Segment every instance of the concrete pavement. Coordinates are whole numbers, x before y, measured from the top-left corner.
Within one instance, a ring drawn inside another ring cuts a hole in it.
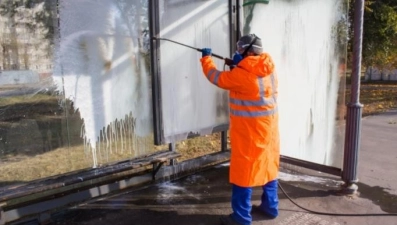
[[[338,196],[339,187],[342,183],[339,177],[332,176],[314,171],[302,170],[298,172],[282,168],[280,174],[280,183],[290,197],[298,204],[309,209],[322,212],[348,214],[367,214],[366,216],[333,216],[313,214],[299,208],[295,205],[279,190],[280,202],[280,216],[273,220],[267,220],[259,215],[254,215],[253,225],[275,224],[280,225],[287,224],[291,225],[312,224],[331,225],[354,224],[368,224],[397,225],[397,109],[383,114],[364,118],[362,122],[362,132],[358,174],[360,180],[358,184],[360,195],[356,197]],[[52,216],[52,224],[65,225],[80,224],[95,225],[220,225],[219,216],[231,213],[230,203],[231,187],[228,181],[228,164],[223,164],[200,173],[195,174],[173,182],[165,182],[136,190],[132,190],[104,198],[91,201]],[[253,203],[258,205],[261,193],[260,188],[255,188],[253,194]],[[376,213],[381,214],[395,213],[394,216],[367,215]]]

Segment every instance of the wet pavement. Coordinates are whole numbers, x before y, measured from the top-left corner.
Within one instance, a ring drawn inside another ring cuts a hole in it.
[[[309,213],[293,204],[279,188],[280,206],[280,216],[273,220],[268,220],[260,215],[253,214],[253,225],[263,225],[268,224],[287,225],[315,224],[324,225],[360,224],[374,224],[397,225],[397,153],[397,110],[375,116],[363,118],[361,148],[359,158],[359,196],[351,197],[339,195],[341,180],[337,177],[313,171],[303,170],[299,172],[282,167],[279,178],[280,183],[288,195],[299,205],[314,211],[336,214],[364,214],[360,216],[322,215]],[[208,170],[172,182],[168,181],[136,190],[132,190],[88,202],[53,215],[51,224],[66,225],[76,224],[91,225],[220,225],[219,216],[231,213],[230,203],[231,187],[228,181],[228,164],[222,164]],[[254,188],[252,203],[258,205],[261,193],[260,188]],[[392,216],[371,215],[395,213],[396,215]]]

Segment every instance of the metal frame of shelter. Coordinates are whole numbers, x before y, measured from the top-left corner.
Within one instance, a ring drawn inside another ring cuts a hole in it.
[[[164,139],[164,126],[162,114],[161,77],[161,69],[157,62],[160,60],[160,42],[154,40],[151,38],[161,38],[159,35],[160,31],[159,24],[159,1],[154,0],[150,0],[149,4],[150,11],[149,16],[151,44],[151,55],[152,81],[153,111],[154,133],[154,141],[156,145],[169,144],[169,151],[176,151],[175,147],[175,143],[166,143]],[[229,29],[230,35],[230,52],[235,52],[234,42],[235,44],[243,32],[243,7],[246,6],[256,4],[268,4],[269,0],[257,0],[253,1],[235,0],[228,0],[229,4],[229,17],[230,25]],[[337,176],[341,176],[341,169],[339,168],[319,164],[286,156],[281,156],[281,161],[290,164],[302,167],[319,171]],[[227,151],[227,135],[228,125],[220,125],[222,126],[215,127],[212,132],[214,133],[221,132],[221,151]],[[192,138],[197,137],[197,134],[191,134],[186,138]]]
[[[151,52],[151,63],[153,107],[154,141],[156,145],[166,144],[170,144],[170,150],[174,150],[175,143],[166,143],[164,139],[164,124],[162,114],[161,78],[161,74],[162,72],[158,62],[160,58],[160,42],[152,40],[153,37],[160,38],[159,33],[160,33],[159,16],[160,15],[159,8],[159,1],[153,0],[149,0],[149,18],[150,30],[151,46],[150,50]],[[238,23],[240,14],[237,9],[240,1],[238,0],[228,0],[229,6],[229,15],[228,15],[230,26],[229,25],[230,43],[230,52],[234,51],[232,43],[236,43],[239,37],[240,24]],[[221,148],[223,151],[228,149],[226,141],[227,137],[228,124],[225,124],[214,127],[212,131],[214,133],[221,132],[222,144]],[[199,135],[191,133],[186,138],[193,138]]]
[[[357,175],[358,153],[360,140],[361,118],[363,105],[359,101],[359,94],[361,66],[361,53],[363,26],[363,16],[364,0],[356,0],[354,6],[355,10],[354,21],[354,45],[352,82],[351,89],[352,89],[351,102],[347,104],[347,108],[344,157],[343,168],[338,168],[315,163],[286,156],[281,156],[281,161],[285,163],[305,168],[314,170],[341,177],[345,184],[346,191],[350,193],[354,193],[358,190],[356,184],[358,182]],[[153,95],[153,110],[154,126],[155,144],[164,144],[163,133],[163,119],[161,113],[161,82],[160,77],[161,71],[157,63],[159,56],[160,43],[151,41],[151,55]],[[230,51],[234,52],[234,45],[243,31],[242,8],[245,6],[255,4],[268,4],[270,0],[228,0],[229,4],[230,36]],[[150,37],[158,37],[159,31],[159,2],[155,0],[150,0]],[[212,132],[221,132],[221,151],[227,151],[227,132],[228,126],[218,126]],[[175,151],[175,143],[169,143],[169,151]],[[192,135],[187,138],[195,137],[198,135]]]
[[[220,152],[181,162],[176,164],[174,160],[178,156],[175,150],[175,143],[169,143],[169,149],[157,155],[143,156],[134,160],[128,160],[109,165],[103,168],[89,169],[73,172],[59,176],[32,182],[24,188],[16,190],[11,190],[8,196],[0,196],[0,224],[11,224],[33,221],[44,223],[50,220],[52,214],[63,208],[116,191],[136,187],[162,180],[158,178],[176,177],[175,171],[179,171],[179,175],[183,175],[210,167],[217,163],[226,162],[231,154],[227,150],[227,125],[214,130],[214,132],[221,132],[221,147]],[[355,184],[357,180],[357,160],[360,138],[361,110],[362,106],[359,102],[360,71],[364,0],[356,0],[355,5],[354,30],[354,51],[352,91],[352,98],[348,108],[343,169],[340,169],[282,156],[282,162],[339,176],[345,181],[347,190],[353,192],[357,190]],[[163,127],[161,115],[160,69],[157,63],[157,58],[159,54],[159,43],[151,41],[151,64],[153,79],[153,109],[155,144],[162,144],[161,136]],[[243,0],[228,0],[229,4],[230,34],[230,43],[236,43],[240,35],[242,26],[242,6]],[[159,13],[158,0],[149,0],[150,36],[155,38],[159,31]],[[262,2],[260,1],[252,1],[252,4]],[[231,52],[234,45],[230,44]],[[85,179],[81,179],[83,174]]]

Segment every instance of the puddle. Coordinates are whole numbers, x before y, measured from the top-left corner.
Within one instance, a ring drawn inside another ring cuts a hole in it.
[[[184,184],[170,182],[166,182],[158,185],[158,191],[156,201],[161,204],[169,203],[173,203],[181,201],[186,201],[187,199],[191,199],[200,200],[200,197],[187,190],[183,185]]]
[[[360,197],[365,198],[370,200],[375,204],[379,206],[384,212],[393,213],[397,213],[397,195],[395,195],[388,193],[386,188],[384,188],[377,186],[372,187],[362,183],[358,183],[358,190],[360,193]]]

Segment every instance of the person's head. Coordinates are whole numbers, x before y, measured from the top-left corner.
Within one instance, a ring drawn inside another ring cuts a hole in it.
[[[248,56],[252,56],[259,55],[263,52],[261,39],[254,34],[250,34],[248,35],[242,36],[237,43],[237,48],[236,52],[233,57],[233,61],[234,65],[236,65],[246,57]]]
[[[237,45],[237,52],[240,54],[244,57],[248,55],[260,55],[263,51],[262,47],[262,43],[261,39],[254,34],[250,34],[243,36],[238,40]]]

